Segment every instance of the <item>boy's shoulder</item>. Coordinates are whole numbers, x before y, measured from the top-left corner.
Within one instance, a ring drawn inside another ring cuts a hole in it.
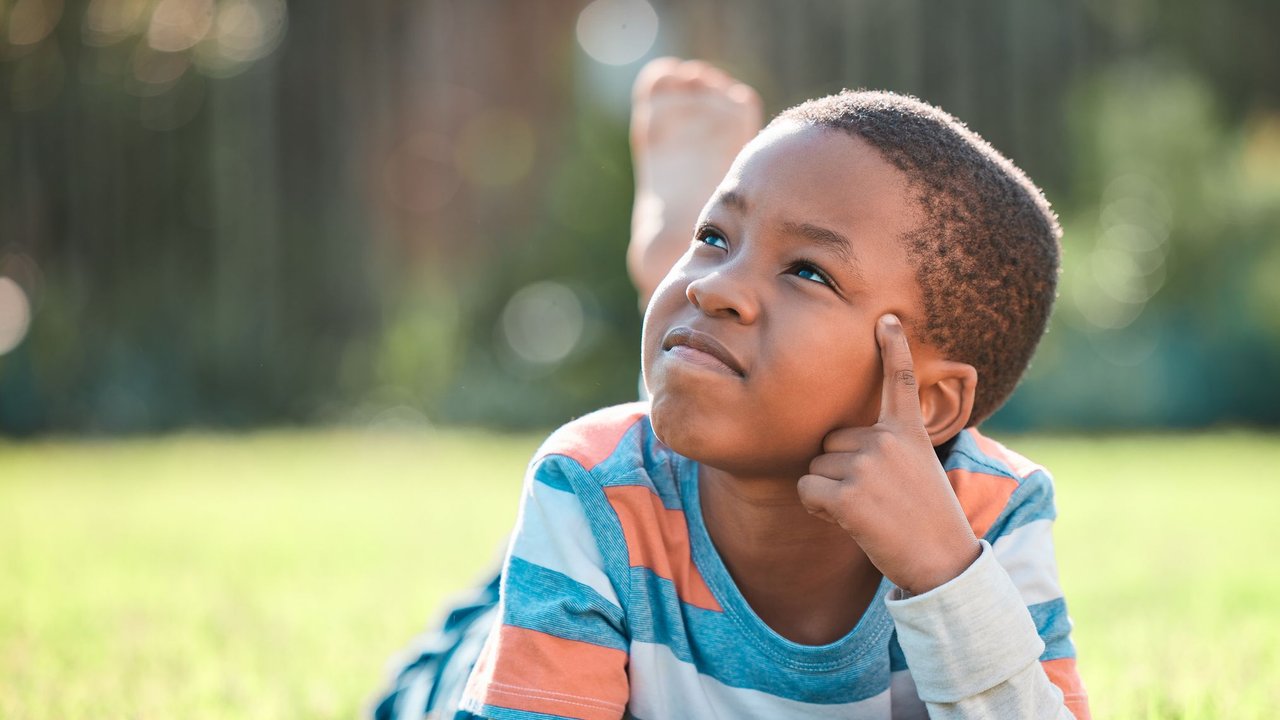
[[[642,506],[678,510],[683,508],[682,493],[684,482],[693,477],[695,464],[678,455],[658,439],[649,420],[649,402],[642,401],[605,408],[571,421],[552,433],[535,454],[531,466],[533,478],[580,495],[610,498],[613,502],[625,496]]]
[[[1044,467],[981,433],[974,427],[962,432],[943,463],[947,476],[976,535],[991,539],[1012,529],[1011,523],[1021,524],[1038,519],[1053,519],[1056,515],[1053,500],[1052,478]]]
[[[1043,466],[1010,449],[1003,444],[982,434],[977,428],[969,428],[961,433],[948,461],[948,469],[952,465],[985,472],[1018,481],[1024,480],[1038,472],[1047,472]]]
[[[602,485],[633,484],[647,484],[673,472],[674,453],[656,438],[649,420],[649,403],[642,401],[604,408],[570,421],[552,433],[535,454],[532,464],[542,465],[550,461],[568,462],[580,468]]]

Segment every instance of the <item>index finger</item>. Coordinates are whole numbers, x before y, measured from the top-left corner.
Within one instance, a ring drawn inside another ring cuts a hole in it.
[[[916,425],[923,423],[914,364],[905,331],[896,315],[886,314],[879,319],[876,333],[881,355],[884,374],[879,422]]]

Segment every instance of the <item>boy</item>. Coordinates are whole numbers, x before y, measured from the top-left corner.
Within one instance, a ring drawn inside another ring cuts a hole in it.
[[[638,122],[637,224],[628,262],[641,293],[652,292],[644,320],[643,371],[651,402],[607,409],[572,422],[551,436],[532,462],[496,605],[464,610],[449,620],[463,641],[419,659],[421,672],[378,708],[389,718],[400,708],[460,717],[701,718],[1088,717],[1050,544],[1052,485],[1045,471],[972,430],[1009,396],[1045,328],[1056,284],[1059,228],[1045,201],[1020,171],[947,114],[892,93],[845,93],[786,110],[742,149],[702,212],[691,245],[656,287],[645,285],[651,259],[664,256],[666,221],[646,223],[645,215],[679,214],[645,146],[645,119]],[[664,63],[641,78],[640,93],[724,97],[737,84],[696,64]],[[466,669],[482,646],[459,700],[448,687]],[[715,151],[683,156],[715,164]]]

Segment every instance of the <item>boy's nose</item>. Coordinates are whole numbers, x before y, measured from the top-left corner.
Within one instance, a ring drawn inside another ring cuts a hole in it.
[[[733,271],[723,267],[693,280],[686,287],[686,295],[690,303],[709,316],[729,318],[744,324],[754,323],[759,313],[759,303],[747,284],[740,278],[735,277]]]

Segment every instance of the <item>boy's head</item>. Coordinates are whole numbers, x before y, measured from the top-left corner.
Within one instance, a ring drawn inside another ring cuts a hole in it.
[[[980,423],[1004,403],[1025,371],[1048,322],[1058,281],[1060,226],[1042,193],[1019,168],[952,116],[915,99],[887,92],[846,92],[803,103],[780,114],[774,123],[796,122],[841,130],[866,141],[907,176],[914,198],[924,212],[923,223],[904,237],[921,286],[924,314],[914,333],[916,339],[930,344],[951,359],[965,362],[977,368],[979,380],[970,426]]]
[[[911,339],[925,428],[936,445],[992,413],[1010,395],[1044,331],[1054,297],[1058,266],[1058,225],[1038,190],[1007,160],[949,115],[915,100],[891,93],[845,93],[804,103],[781,114],[743,150],[703,212],[692,246],[655,293],[645,318],[644,365],[655,431],[675,449],[724,470],[802,472],[827,433],[840,427],[875,423],[883,374],[873,328],[881,314],[898,314]]]

